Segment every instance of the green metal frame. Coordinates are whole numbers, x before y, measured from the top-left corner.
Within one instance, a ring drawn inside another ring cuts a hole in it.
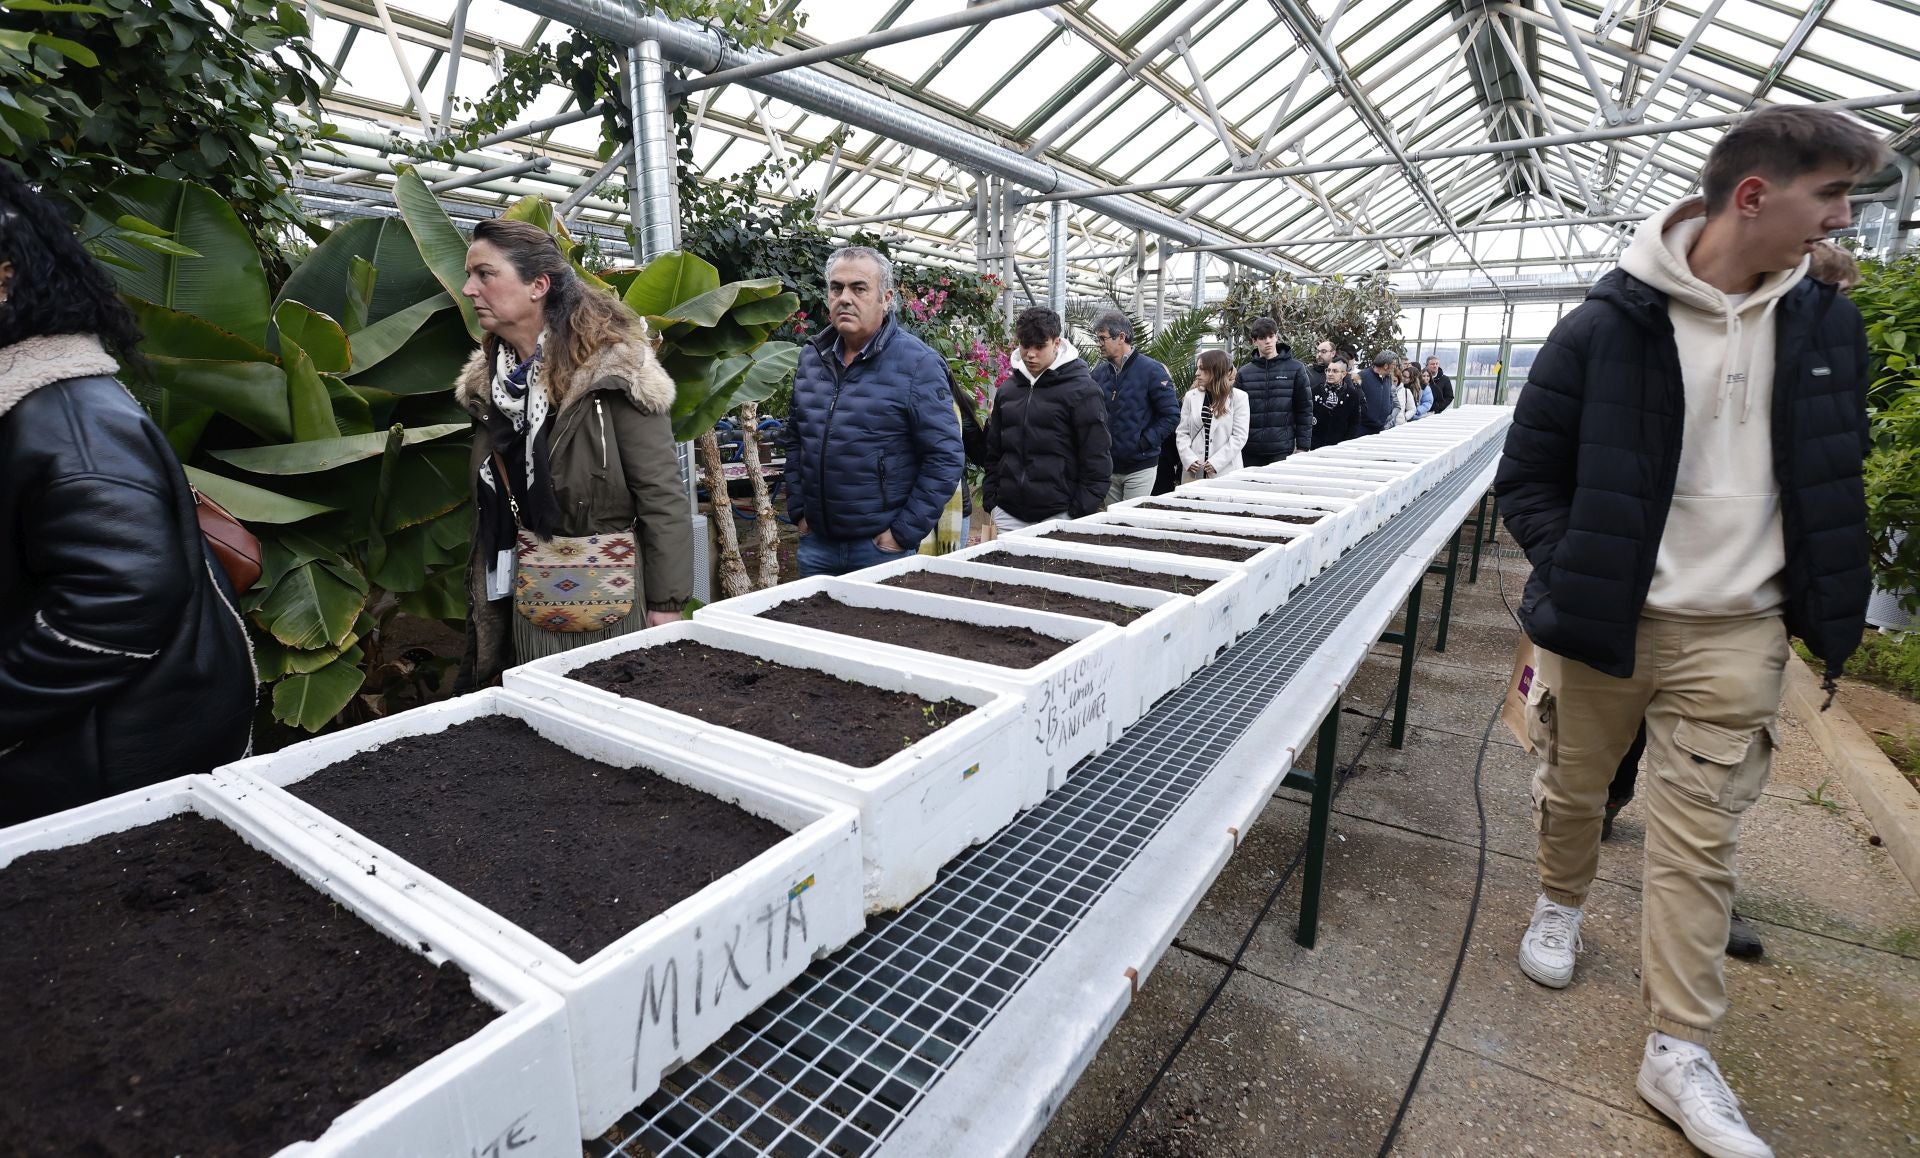
[[[1315,947],[1338,751],[1341,700],[1337,696],[1319,728],[1314,774],[1309,778],[1297,769],[1290,769],[1283,780],[1283,786],[1309,792],[1311,799],[1299,921],[1296,936],[1297,943],[1308,949]]]

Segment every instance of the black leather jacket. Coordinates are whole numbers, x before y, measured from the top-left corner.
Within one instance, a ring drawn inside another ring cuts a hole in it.
[[[198,527],[188,481],[161,432],[114,379],[87,376],[41,385],[0,417],[0,827],[168,778],[203,771],[241,757],[248,750],[256,684],[249,645],[224,574],[218,576]]]

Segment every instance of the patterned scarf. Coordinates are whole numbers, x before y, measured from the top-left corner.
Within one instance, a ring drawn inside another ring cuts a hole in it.
[[[478,494],[480,543],[487,562],[488,598],[503,598],[512,592],[517,527],[524,527],[543,540],[550,539],[558,530],[559,512],[549,467],[550,401],[544,382],[543,348],[548,335],[543,331],[530,357],[517,362],[509,344],[495,343],[490,389],[491,408],[483,421],[496,454],[480,464]],[[504,465],[506,473],[504,493],[496,474],[496,464]]]

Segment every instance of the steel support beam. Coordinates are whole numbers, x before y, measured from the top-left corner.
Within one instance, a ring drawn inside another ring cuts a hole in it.
[[[941,156],[957,166],[991,172],[1041,192],[1066,192],[1094,187],[1086,179],[1024,156],[966,129],[905,106],[869,90],[808,68],[752,78],[746,86],[830,119],[853,125]],[[766,54],[737,50],[716,33],[689,22],[666,20],[626,0],[511,0],[519,7],[625,44],[657,39],[664,58],[710,73],[768,58]],[[1235,240],[1213,231],[1191,226],[1147,205],[1114,198],[1084,198],[1093,210],[1127,226],[1152,230],[1191,244],[1212,244]],[[1274,273],[1289,265],[1256,252],[1232,259]]]
[[[820,222],[829,227],[851,227],[963,212],[973,212],[976,208],[975,201],[960,202],[860,217]]]
[[[628,107],[633,110],[633,157],[629,168],[634,242],[642,263],[677,248],[679,227],[672,123],[667,94],[665,61],[659,41],[642,40],[627,50]]]
[[[691,93],[728,84],[744,82],[794,68],[861,55],[873,49],[986,23],[1003,17],[1058,5],[1065,0],[993,0],[989,3],[966,6],[957,12],[927,20],[877,31],[843,41],[791,53],[771,56],[690,79],[677,88],[680,93]]]
[[[1049,308],[1064,320],[1067,301],[1067,230],[1069,206],[1057,201],[1049,207],[1047,264]]]
[[[1711,26],[1716,15],[1725,0],[1711,0],[1691,29],[1673,50],[1643,96],[1632,105],[1625,118],[1631,123],[1639,123],[1707,28]],[[1655,17],[1648,12],[1641,17],[1641,21],[1650,23]]]
[[[1444,159],[1506,153],[1521,153],[1538,148],[1727,126],[1744,115],[1736,113],[1657,123],[1645,123],[1453,147],[1410,151],[1402,155],[1385,153],[1338,160],[1161,181],[1102,186],[1029,195],[1026,201],[1074,200],[1205,187],[1399,164],[1414,165]],[[1920,102],[1920,89],[1806,106],[1851,111]]]

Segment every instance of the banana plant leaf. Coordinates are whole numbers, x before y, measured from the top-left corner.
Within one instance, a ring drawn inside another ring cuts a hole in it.
[[[157,305],[141,299],[123,295],[123,300],[132,311],[143,336],[141,351],[146,354],[188,359],[213,359],[231,361],[273,362],[274,356],[265,346],[250,342],[195,315]]]
[[[401,350],[431,318],[454,304],[446,294],[438,293],[351,333],[351,365],[343,372],[356,376],[381,363]]]
[[[763,401],[793,374],[798,364],[800,348],[792,343],[765,343],[751,352],[723,359],[716,363],[710,381],[677,391],[673,417],[676,440],[691,440],[704,434],[735,407],[745,403]]]
[[[211,451],[212,456],[251,473],[267,475],[301,475],[314,473],[379,456],[384,450],[387,435],[383,432],[296,443],[280,446]],[[470,423],[451,423],[405,430],[404,443],[410,446],[470,430]]]
[[[161,306],[192,314],[253,344],[263,345],[267,337],[269,297],[267,280],[254,243],[233,209],[213,191],[197,184],[151,176],[127,176],[110,185],[90,208],[86,230],[130,216],[158,226],[177,243],[200,256],[163,253],[113,234],[99,237],[95,243],[114,259],[109,268],[118,287],[125,294]]]
[[[374,323],[441,293],[444,287],[422,257],[405,221],[393,218],[363,218],[337,228],[302,261],[282,288],[279,301],[297,300],[333,317],[346,320],[356,257],[379,271],[366,307],[366,325]],[[348,326],[350,334],[359,328]]]
[[[273,687],[274,718],[310,732],[318,732],[345,708],[364,683],[366,674],[358,667],[364,657],[362,649],[356,645],[333,661],[312,673],[292,675],[282,679]]]
[[[342,645],[367,601],[368,589],[366,579],[349,566],[323,559],[306,562],[283,575],[253,614],[256,623],[289,648],[307,650]]]
[[[674,251],[659,256],[645,266],[632,280],[623,293],[624,302],[636,312],[651,319],[670,317],[677,306],[719,289],[721,284],[718,271],[713,265],[693,254]]]
[[[470,338],[477,343],[483,334],[472,304],[460,291],[466,280],[465,262],[468,243],[439,204],[432,192],[411,166],[396,165],[395,198],[419,253],[442,287],[459,309]]]
[[[444,394],[452,386],[461,368],[476,348],[473,339],[469,337],[458,313],[443,306],[441,311],[429,318],[395,351],[365,369],[349,372],[353,385],[377,389],[396,395]],[[356,353],[364,338],[356,334]]]
[[[187,465],[185,473],[193,485],[244,523],[291,524],[338,508],[290,497]]]
[[[262,438],[285,441],[293,437],[286,372],[270,361],[230,361],[152,356],[147,359],[155,384],[174,396],[224,414]]]
[[[274,312],[275,337],[283,346],[281,353],[285,355],[284,343],[290,340],[307,354],[317,372],[331,374],[344,374],[354,362],[346,331],[333,319],[298,301],[282,301]]]

